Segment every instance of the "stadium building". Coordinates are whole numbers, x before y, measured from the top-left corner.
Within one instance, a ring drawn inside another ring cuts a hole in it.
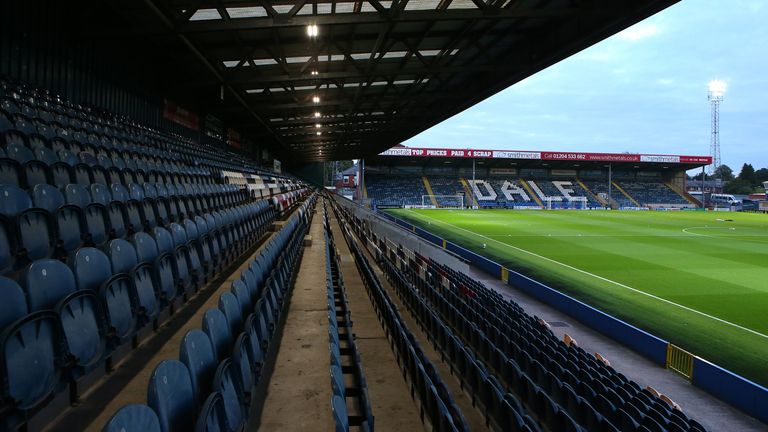
[[[435,149],[396,147],[366,160],[361,196],[377,208],[400,207],[455,207],[533,209],[592,209],[601,208],[624,209],[679,209],[701,207],[701,203],[686,192],[686,171],[711,164],[711,156],[700,156],[530,151]]]
[[[272,431],[526,431],[530,432],[764,430],[768,419],[763,330],[716,317],[722,310],[762,319],[756,294],[745,308],[730,308],[730,295],[688,295],[697,284],[673,286],[678,299],[714,298],[716,311],[702,312],[664,298],[639,312],[650,322],[694,328],[683,336],[660,337],[526,274],[514,259],[502,264],[425,229],[322,190],[324,161],[362,159],[363,174],[339,183],[341,190],[354,186],[380,210],[387,206],[541,208],[677,208],[697,206],[684,191],[683,171],[709,163],[707,157],[514,151],[407,149],[397,145],[474,104],[676,3],[672,0],[392,0],[249,1],[245,0],[20,0],[0,3],[0,432],[73,431],[135,432]],[[672,267],[636,259],[613,266],[620,273],[641,271],[695,279],[697,271],[664,273]],[[704,242],[713,238],[707,227],[670,225],[668,239]],[[632,217],[649,212],[490,212],[472,214]],[[704,245],[700,257],[716,260],[702,274],[722,264],[722,250]],[[734,362],[721,367],[697,354],[706,347]],[[679,255],[671,247],[654,249],[644,257],[665,260]],[[639,292],[614,287],[594,302]],[[561,246],[575,256],[592,258],[583,247]],[[752,254],[761,241],[741,245],[740,256]],[[732,364],[754,374],[747,378],[728,370]],[[616,263],[629,252],[621,249],[609,258]],[[719,234],[742,236],[743,226]],[[677,217],[690,213],[652,212]]]

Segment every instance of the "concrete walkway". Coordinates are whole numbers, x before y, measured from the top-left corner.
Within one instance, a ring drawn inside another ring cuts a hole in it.
[[[356,341],[368,387],[376,431],[407,431],[426,430],[421,420],[417,406],[411,397],[409,385],[404,379],[388,340],[365,288],[351,254],[335,217],[329,208],[329,219],[335,242],[340,258],[340,269],[343,279],[353,325],[352,330],[356,337]]]
[[[331,392],[326,293],[325,251],[322,214],[318,213],[313,217],[309,231],[312,238],[312,245],[305,248],[289,305],[273,371],[270,378],[260,420],[259,430],[276,431],[333,430],[331,403]]]

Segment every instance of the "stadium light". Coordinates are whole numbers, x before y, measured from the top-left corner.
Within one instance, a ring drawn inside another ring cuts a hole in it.
[[[311,73],[311,75],[315,76],[318,75],[318,71],[316,70],[312,70]]]
[[[323,133],[319,131],[315,133],[317,134],[315,135],[319,136]]]
[[[321,124],[317,123],[316,125],[315,123],[315,128],[319,128],[317,129],[321,128]]]
[[[713,159],[711,166],[711,171],[710,175],[720,177],[719,169],[721,162],[721,156],[719,126],[720,122],[719,117],[719,105],[723,102],[725,92],[728,84],[724,81],[715,79],[709,82],[708,87],[708,99],[711,105],[711,132],[710,153]]]
[[[708,87],[710,98],[721,98],[724,96],[727,86],[727,82],[720,80],[713,80],[709,82]]]
[[[320,112],[315,112],[314,115],[315,118],[320,118],[321,115]]]
[[[307,34],[310,38],[314,38],[318,36],[319,32],[319,27],[315,24],[309,24],[311,25],[307,25]]]
[[[319,96],[314,95],[312,99],[313,103],[315,103],[316,104],[320,102],[320,100]]]

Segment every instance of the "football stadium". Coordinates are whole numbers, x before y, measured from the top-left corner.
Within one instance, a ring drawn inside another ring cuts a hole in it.
[[[2,3],[0,11],[0,432],[71,431],[136,432],[349,431],[679,432],[768,430],[768,201],[758,186],[765,171],[746,166],[737,178],[720,163],[718,111],[723,91],[711,93],[712,153],[628,152],[618,145],[610,151],[513,150],[446,143],[445,148],[410,146],[407,141],[476,105],[679,3],[675,0],[560,1],[556,0],[259,0],[26,0]]]

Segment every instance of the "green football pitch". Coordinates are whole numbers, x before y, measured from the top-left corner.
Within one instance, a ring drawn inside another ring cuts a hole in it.
[[[764,385],[768,385],[768,214],[693,212],[451,210],[421,210],[399,209],[387,211],[395,216],[491,259],[504,266],[532,277],[726,368]]]

